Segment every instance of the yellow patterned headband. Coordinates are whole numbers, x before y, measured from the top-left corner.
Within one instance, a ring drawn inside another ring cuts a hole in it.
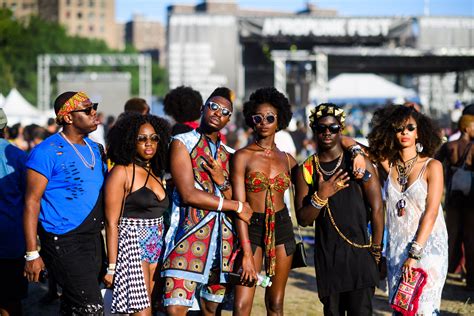
[[[336,118],[343,128],[345,125],[345,118],[346,116],[344,110],[338,106],[334,104],[330,103],[324,103],[319,105],[315,108],[316,109],[311,110],[311,113],[309,117],[310,122],[310,126],[313,127],[320,118],[327,116],[332,116]]]
[[[58,112],[56,116],[56,122],[59,124],[63,123],[63,120],[64,116],[77,109],[81,104],[87,102],[85,101],[89,101],[86,103],[91,103],[91,102],[88,96],[83,92],[78,92],[75,94],[64,103]]]

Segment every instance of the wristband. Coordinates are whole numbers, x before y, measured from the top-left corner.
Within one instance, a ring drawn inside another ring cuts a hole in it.
[[[107,269],[107,270],[106,274],[110,275],[114,275],[115,273],[115,269],[110,270],[112,269]]]
[[[116,266],[116,263],[109,263],[108,265],[108,269],[113,270],[115,270]]]
[[[323,205],[318,204],[312,199],[311,198],[310,203],[311,205],[317,209],[319,209],[319,210],[323,208],[325,206]]]
[[[243,208],[243,203],[240,201],[238,201],[238,207],[236,211],[238,215],[239,214],[242,212]]]
[[[217,210],[218,211],[222,211],[222,210],[224,199],[221,195],[219,198],[219,204]]]
[[[24,257],[26,261],[32,261],[40,257],[39,252],[37,251],[33,251],[31,252],[27,252],[25,256]]]
[[[242,245],[247,243],[250,244],[251,242],[251,241],[247,239],[248,240],[244,240],[240,242]]]

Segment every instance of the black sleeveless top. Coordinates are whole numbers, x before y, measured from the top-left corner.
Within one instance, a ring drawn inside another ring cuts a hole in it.
[[[133,218],[150,219],[161,217],[168,208],[170,203],[168,195],[164,188],[165,196],[162,200],[159,200],[155,193],[149,188],[146,185],[151,173],[151,169],[149,169],[145,183],[142,187],[128,194],[125,200],[123,211],[123,217]],[[133,187],[135,176],[135,164],[133,164],[133,173],[131,187]]]
[[[378,272],[375,262],[368,249],[355,248],[342,239],[330,222],[329,217],[323,209],[316,220],[315,231],[315,264],[319,297],[324,297],[332,294],[350,291],[374,286],[378,284]],[[350,174],[349,186],[329,198],[329,205],[337,226],[348,239],[359,244],[369,244],[367,229],[370,218],[370,208],[364,196],[360,181],[353,178],[352,173],[352,163],[350,153],[344,152],[343,160],[340,167]],[[323,170],[333,170],[337,163],[337,159],[329,162],[320,162]],[[310,190],[311,195],[317,188],[317,176],[315,171],[315,187]],[[324,176],[325,181],[330,176]]]

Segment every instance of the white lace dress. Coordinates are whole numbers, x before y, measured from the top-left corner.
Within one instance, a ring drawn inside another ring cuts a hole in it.
[[[386,203],[387,220],[386,225],[388,239],[387,246],[387,255],[389,298],[390,302],[396,289],[397,283],[401,276],[401,269],[403,264],[408,257],[409,243],[413,241],[426,205],[427,191],[427,183],[423,178],[423,174],[430,159],[428,159],[422,168],[418,177],[407,189],[404,194],[407,205],[403,216],[397,216],[397,201],[401,199],[402,195],[399,190],[398,182],[394,184],[391,178],[391,169],[387,180],[384,186],[384,192]],[[440,311],[441,296],[447,273],[448,265],[448,237],[442,207],[440,206],[437,218],[423,251],[422,259],[416,263],[416,267],[424,269],[428,275],[427,282],[420,297],[417,315],[438,315]]]

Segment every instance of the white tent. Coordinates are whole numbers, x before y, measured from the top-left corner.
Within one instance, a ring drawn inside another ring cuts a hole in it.
[[[345,102],[358,103],[383,102],[389,99],[411,99],[416,98],[417,94],[414,90],[405,88],[393,83],[378,75],[367,73],[361,73],[349,74],[345,73],[337,76],[329,81],[329,90],[328,99],[332,102]]]
[[[41,112],[32,105],[19,93],[17,89],[13,88],[6,97],[2,107],[7,116],[8,120],[8,125],[10,126],[17,123],[21,123],[23,126],[34,123],[42,125],[45,119]]]
[[[0,107],[3,107],[4,101],[5,103],[5,98],[1,92],[0,95]]]

